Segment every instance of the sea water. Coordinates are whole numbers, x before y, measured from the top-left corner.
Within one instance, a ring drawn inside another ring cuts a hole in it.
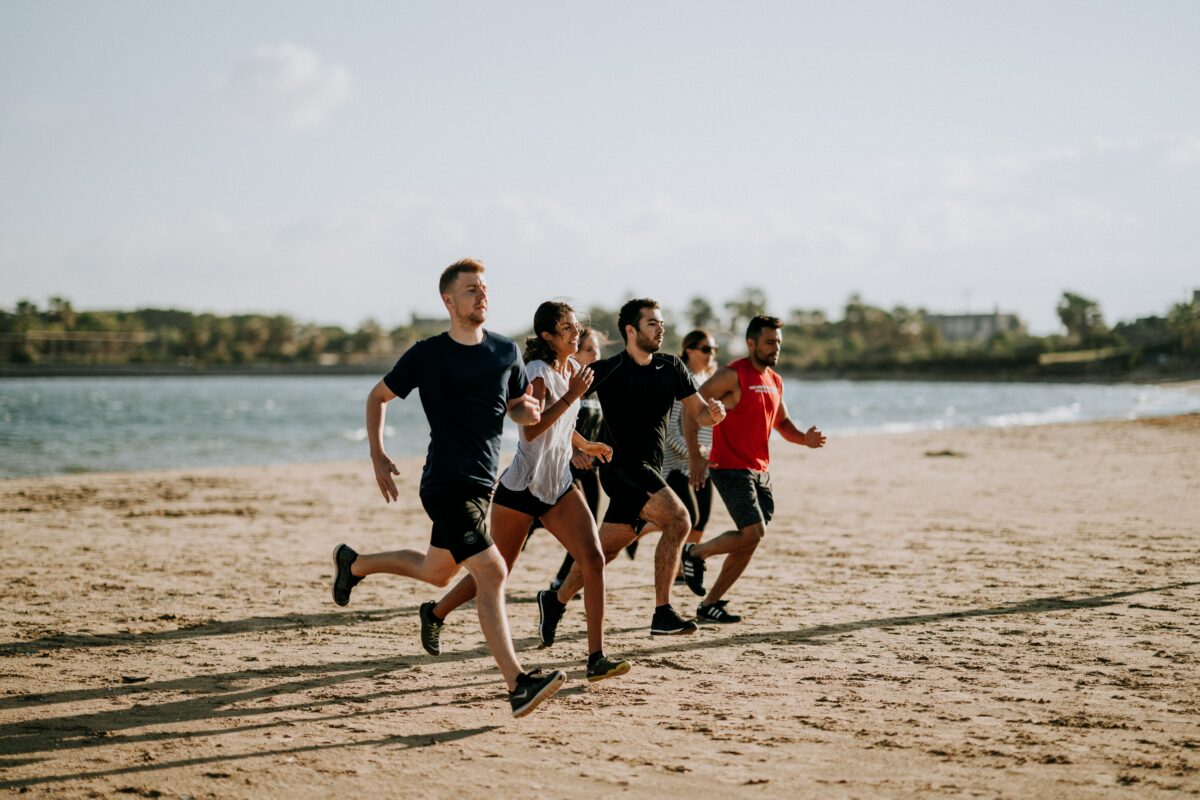
[[[304,377],[232,377],[18,378],[0,380],[0,477],[88,472],[267,464],[365,458],[367,450],[364,410],[366,396],[378,378],[372,376]],[[785,399],[791,417],[803,428],[814,424],[831,436],[973,427],[998,427],[1109,419],[1127,419],[1200,411],[1200,393],[1156,385],[885,381],[808,381],[786,380]],[[392,457],[423,456],[428,443],[428,429],[417,395],[387,404],[385,446]],[[505,432],[507,447],[515,447],[516,428],[509,422]]]

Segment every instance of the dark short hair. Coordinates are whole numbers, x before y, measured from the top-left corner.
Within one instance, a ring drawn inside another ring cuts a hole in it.
[[[618,314],[617,325],[623,340],[627,342],[626,326],[633,325],[636,329],[643,309],[658,309],[659,305],[656,301],[648,298],[636,298],[628,301],[622,306]]]
[[[483,263],[475,259],[467,258],[458,261],[446,268],[442,273],[439,282],[439,294],[444,294],[448,292],[460,274],[467,273],[483,273],[485,269]]]
[[[782,328],[783,324],[782,320],[776,317],[767,315],[757,315],[751,318],[746,331],[746,338],[757,340],[763,330],[768,329],[778,330]]]

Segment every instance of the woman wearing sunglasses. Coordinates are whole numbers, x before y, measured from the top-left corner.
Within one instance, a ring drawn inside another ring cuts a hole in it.
[[[671,413],[667,431],[667,445],[664,449],[663,472],[670,487],[680,497],[690,516],[692,528],[684,544],[700,542],[710,514],[712,503],[712,484],[707,480],[697,492],[693,490],[689,481],[689,455],[682,427],[682,402],[676,401]],[[683,339],[681,357],[687,366],[696,385],[702,385],[717,369],[718,346],[707,330],[697,329],[688,333]],[[712,443],[712,427],[700,427],[699,440],[702,453],[707,457]],[[682,578],[677,578],[675,583],[683,583]]]

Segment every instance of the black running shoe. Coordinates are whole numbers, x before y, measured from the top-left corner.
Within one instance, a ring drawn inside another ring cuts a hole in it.
[[[434,656],[440,655],[440,633],[445,620],[438,620],[434,613],[436,601],[429,601],[419,606],[420,630],[421,645],[427,653]]]
[[[527,673],[521,673],[517,679],[517,686],[509,695],[513,716],[517,718],[525,716],[534,710],[539,704],[553,696],[563,686],[567,675],[561,670],[555,670],[548,674],[542,674],[540,669]]]
[[[346,606],[349,601],[351,591],[363,579],[353,575],[351,571],[351,564],[357,559],[358,553],[344,543],[336,546],[333,555],[335,566],[335,574],[332,591],[334,602],[340,606]]]
[[[700,603],[697,608],[697,619],[702,622],[708,622],[725,624],[736,623],[742,621],[742,616],[729,612],[726,608],[727,600],[721,600],[711,604]]]
[[[593,682],[626,674],[631,668],[630,662],[625,660],[617,660],[601,655],[600,657],[588,663],[587,670],[587,678],[589,682]]]
[[[557,627],[565,610],[565,604],[560,603],[555,592],[543,590],[537,593],[537,599],[539,611],[539,639],[542,647],[548,647],[554,644]]]
[[[695,622],[681,618],[669,604],[656,609],[652,620],[651,635],[677,635],[694,633],[698,627]]]
[[[683,549],[681,556],[683,577],[689,588],[695,595],[703,597],[706,593],[704,586],[704,580],[705,564],[704,559],[691,555],[691,551],[694,547],[695,543],[688,543]]]

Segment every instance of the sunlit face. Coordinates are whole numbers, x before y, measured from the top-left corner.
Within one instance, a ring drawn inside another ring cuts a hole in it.
[[[487,311],[487,285],[483,273],[464,272],[459,274],[448,291],[442,295],[443,302],[453,318],[475,326],[482,325],[486,319]]]
[[[635,335],[635,343],[643,352],[650,353],[657,352],[661,347],[665,332],[664,321],[660,310],[656,308],[644,308],[641,312]]]
[[[706,336],[687,351],[689,369],[693,372],[701,372],[708,371],[716,362],[718,355],[719,348],[711,338]]]
[[[757,340],[747,339],[748,348],[758,362],[772,367],[777,364],[782,345],[782,330],[767,328],[760,332]]]
[[[579,348],[576,354],[576,359],[581,365],[586,366],[593,363],[601,358],[601,347],[598,336],[593,332],[590,333],[580,341]]]
[[[547,332],[543,332],[539,335],[549,342],[557,355],[563,357],[574,355],[580,348],[580,327],[574,312],[568,312],[565,316],[561,317],[556,325],[555,333],[552,335]]]

